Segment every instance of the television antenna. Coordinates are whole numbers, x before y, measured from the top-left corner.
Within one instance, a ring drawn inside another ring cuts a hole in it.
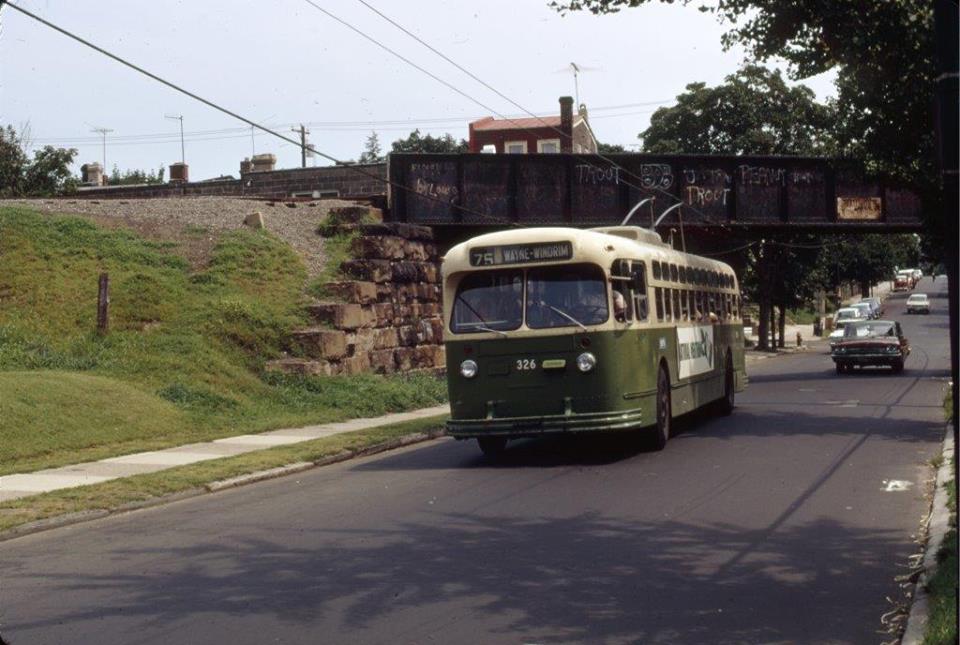
[[[580,104],[579,93],[579,74],[586,72],[600,71],[601,68],[581,65],[571,61],[568,65],[555,72],[558,73],[566,73],[570,72],[573,74],[575,89],[575,104],[578,108]]]

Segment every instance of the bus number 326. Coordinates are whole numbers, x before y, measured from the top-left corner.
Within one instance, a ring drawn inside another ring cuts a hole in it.
[[[516,362],[516,369],[519,371],[530,370],[534,370],[537,368],[536,359],[518,359]]]

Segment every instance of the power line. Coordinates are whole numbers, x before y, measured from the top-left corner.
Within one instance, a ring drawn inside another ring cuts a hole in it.
[[[8,0],[2,0],[0,7],[6,5],[52,29],[160,83],[208,106],[287,142],[300,147],[300,143],[291,138],[247,118],[181,87],[138,66],[22,8]],[[446,201],[429,195],[416,192],[407,187],[350,164],[345,164],[334,157],[316,149],[312,146],[305,146],[318,155],[350,170],[374,180],[411,193],[420,198],[448,205]],[[458,206],[461,210],[481,217],[519,227],[518,223],[489,214]]]
[[[543,126],[552,130],[562,137],[566,134],[557,127],[551,125],[471,72],[401,25],[381,12],[364,0],[356,0],[389,23],[465,74],[517,108],[539,121]],[[408,59],[351,24],[319,6],[312,0],[303,0],[319,11],[348,28],[367,40],[388,52],[478,105],[504,119],[516,123],[444,80]],[[643,182],[643,179],[604,155],[598,152],[597,156],[612,166]],[[683,205],[707,220],[715,223],[724,229],[728,228],[724,222],[718,222],[704,212],[688,204]],[[682,199],[656,186],[649,188],[669,197],[679,203],[684,204]],[[639,186],[624,181],[628,186],[640,190],[644,190]],[[531,129],[521,126],[520,129],[530,134],[535,134]]]

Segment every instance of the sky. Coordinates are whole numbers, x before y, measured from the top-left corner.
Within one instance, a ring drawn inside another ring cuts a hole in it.
[[[510,99],[513,104],[467,76],[356,0],[98,0],[94,3],[71,0],[14,0],[15,4],[231,111],[297,138],[290,128],[306,123],[315,149],[342,161],[358,158],[370,133],[375,131],[383,149],[413,131],[467,138],[467,123],[479,117],[559,114],[558,97],[576,93],[570,63],[579,65],[579,98],[590,110],[590,123],[599,141],[634,149],[655,108],[671,104],[689,82],[719,83],[746,61],[743,50],[724,51],[719,40],[726,27],[692,6],[654,4],[602,17],[583,12],[561,16],[542,0],[364,0]],[[239,162],[253,153],[275,153],[280,168],[300,166],[300,148],[260,132],[251,138],[251,127],[141,75],[8,7],[0,9],[0,123],[28,129],[32,144],[78,148],[74,171],[83,163],[103,160],[103,136],[92,130],[106,127],[106,168],[155,170],[181,160],[180,121],[166,116],[183,117],[186,159],[192,180],[239,174]],[[435,80],[314,7],[310,1],[452,85],[455,90]],[[832,75],[805,80],[821,100],[833,95]],[[308,165],[328,165],[333,162],[320,157],[307,160]]]

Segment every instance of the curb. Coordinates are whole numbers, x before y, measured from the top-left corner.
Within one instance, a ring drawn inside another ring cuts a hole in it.
[[[112,509],[101,509],[82,511],[30,522],[5,531],[0,531],[0,542],[9,540],[40,532],[95,520],[107,517],[149,508],[280,477],[361,457],[368,456],[427,441],[445,436],[445,430],[441,428],[430,432],[418,432],[403,436],[359,449],[342,451],[311,462],[301,462],[246,474],[231,478],[208,483],[201,487],[193,488],[145,500],[127,503]]]
[[[924,633],[929,617],[929,601],[926,586],[931,575],[935,572],[937,565],[937,553],[949,528],[950,511],[947,506],[948,493],[945,485],[953,475],[953,469],[949,461],[953,455],[953,430],[951,425],[947,424],[942,451],[943,461],[937,472],[934,494],[930,512],[926,522],[927,541],[925,547],[920,576],[916,584],[913,601],[908,614],[906,628],[900,641],[901,645],[920,645],[924,639]]]

